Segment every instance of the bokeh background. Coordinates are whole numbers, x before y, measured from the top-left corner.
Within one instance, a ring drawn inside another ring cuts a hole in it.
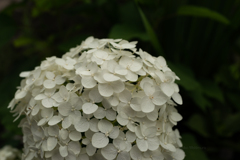
[[[21,131],[17,126],[19,121],[13,123],[13,117],[7,107],[20,83],[19,72],[31,70],[47,57],[54,56],[61,57],[69,48],[74,47],[90,35],[99,38],[122,38],[131,41],[139,41],[137,46],[155,56],[164,56],[172,70],[181,78],[178,82],[184,102],[182,106],[176,107],[184,118],[177,126],[182,136],[183,148],[186,153],[186,160],[239,160],[240,146],[240,21],[240,0],[127,0],[0,0],[0,119],[0,148],[7,144],[22,149]]]

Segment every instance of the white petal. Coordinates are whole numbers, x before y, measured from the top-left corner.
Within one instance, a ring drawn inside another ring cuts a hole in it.
[[[87,76],[91,76],[93,74],[89,71],[84,71],[86,70],[82,71],[77,72],[77,71],[75,72],[80,73],[81,76],[83,77]]]
[[[41,100],[46,98],[48,97],[44,94],[40,94],[38,95],[33,99],[37,100]]]
[[[130,157],[129,153],[125,151],[121,152],[120,152],[116,160],[131,160]]]
[[[162,105],[166,103],[169,98],[163,93],[160,91],[156,91],[153,95],[153,97],[152,102],[156,105]]]
[[[41,126],[47,123],[47,119],[44,118],[40,120],[37,125],[40,126]]]
[[[164,94],[165,93],[168,97],[172,96],[173,92],[174,94],[174,88],[168,83],[162,83],[161,82],[160,87]]]
[[[176,147],[172,144],[165,144],[160,141],[160,145],[167,150],[172,151],[170,152],[175,152],[176,151]]]
[[[68,148],[68,149],[74,153],[75,155],[79,154],[81,150],[80,143],[77,141],[78,142],[72,141],[70,143],[69,141]]]
[[[146,72],[142,69],[138,70],[140,71],[134,72],[139,75],[144,76],[146,75]]]
[[[53,116],[53,109],[51,108],[49,109],[42,109],[41,112],[41,116],[44,117],[49,118]]]
[[[114,74],[109,73],[105,73],[103,76],[104,80],[108,81],[106,82],[111,82],[116,81],[120,79],[119,77],[114,75]]]
[[[137,138],[136,142],[138,147],[140,151],[144,152],[148,150],[148,146],[147,141],[146,141],[142,139]]]
[[[56,84],[55,83],[54,81],[50,80],[45,80],[43,84],[45,88],[50,89],[54,88]]]
[[[59,93],[62,98],[66,101],[69,99],[69,95],[68,91],[65,86],[62,85],[59,90]]]
[[[120,75],[126,75],[128,72],[126,69],[119,65],[118,64],[115,68],[115,73],[116,73]]]
[[[23,78],[28,77],[29,76],[31,72],[27,71],[23,72],[21,72],[19,76]],[[41,71],[41,70],[40,69],[40,71]]]
[[[56,63],[61,66],[64,65],[65,65],[65,61],[62,59],[59,58],[55,60]]]
[[[52,72],[47,71],[46,73],[46,77],[51,80],[53,80],[55,76],[56,75]]]
[[[106,115],[106,111],[101,107],[99,107],[95,113],[94,111],[94,117],[98,119],[103,119]]]
[[[92,138],[92,145],[97,148],[104,148],[109,142],[109,141],[108,137],[104,136],[106,135],[102,133],[95,133]]]
[[[177,122],[182,120],[182,116],[178,113],[176,112],[172,112],[170,113],[170,117],[173,121]]]
[[[141,152],[138,148],[137,145],[134,145],[131,150],[130,153],[132,159],[134,160],[138,160],[141,159],[139,160],[144,159],[142,157],[142,153]]]
[[[158,111],[155,109],[153,112],[147,113],[147,118],[152,121],[156,121],[158,117]]]
[[[114,121],[116,118],[116,111],[112,110],[113,109],[108,109],[106,112],[106,118],[111,121]]]
[[[181,105],[183,104],[182,98],[180,94],[176,92],[172,95],[173,100],[177,103]]]
[[[54,100],[50,98],[47,98],[42,100],[42,105],[47,108],[49,108],[53,107],[54,101]]]
[[[108,57],[108,53],[106,51],[100,50],[98,50],[94,52],[94,56],[96,56],[98,58],[102,59],[106,59]]]
[[[158,70],[157,69],[155,73],[158,78],[163,82],[164,82],[165,78],[164,73],[162,71]]]
[[[99,131],[98,126],[98,122],[99,122],[96,118],[92,118],[94,119],[91,119],[89,123],[90,125],[90,127],[89,127],[91,131],[96,132],[98,132]],[[85,135],[86,137],[86,132]]]
[[[58,123],[62,120],[62,117],[58,116],[54,116],[49,120],[48,125],[52,126],[57,124]]]
[[[64,101],[59,92],[55,93],[52,97],[52,99],[53,99],[57,102],[62,103]]]
[[[147,77],[146,77],[143,79],[142,80],[140,83],[140,87],[143,88],[144,88],[144,84],[147,82],[151,84],[152,86],[153,84],[153,80],[151,78]]]
[[[62,122],[62,126],[65,130],[66,129],[70,127],[72,123],[70,117],[69,116],[65,118],[64,119]]]
[[[144,113],[148,113],[152,112],[155,108],[155,106],[149,98],[149,97],[146,96],[142,99],[141,104],[141,108]]]
[[[148,96],[152,96],[154,94],[155,90],[155,89],[152,84],[148,83],[149,82],[145,82],[143,86],[143,89],[146,95]]]
[[[94,78],[97,82],[101,83],[105,83],[107,82],[103,79],[103,75],[102,71],[100,71],[94,74]]]
[[[141,98],[137,97],[135,97],[131,100],[130,104],[131,108],[136,111],[141,111]]]
[[[32,113],[31,111],[32,116],[33,116],[37,115],[40,109],[39,105],[37,105],[32,109]]]
[[[131,49],[135,47],[137,45],[130,43],[126,42],[126,43],[121,44],[121,47],[127,49]],[[121,42],[120,41],[120,43],[121,43]]]
[[[66,158],[65,156],[65,160],[76,160],[76,156],[73,152],[69,152],[69,154]],[[67,65],[67,67],[68,67],[68,66]]]
[[[113,90],[112,86],[111,86],[108,84],[98,84],[98,89],[100,94],[105,97],[109,97],[113,94]]]
[[[80,154],[77,158],[76,160],[89,160],[89,156],[85,154]]]
[[[65,129],[61,129],[59,132],[60,137],[64,140],[66,140],[68,137],[68,133],[70,133],[66,130]]]
[[[117,117],[117,122],[122,125],[124,126],[128,124],[129,120],[127,119],[122,118],[119,114]]]
[[[132,96],[131,95],[130,91],[129,91],[125,89],[125,90],[120,93],[119,94],[119,100],[125,103],[128,103],[131,99]]]
[[[98,108],[99,107],[95,104],[91,103],[85,103],[82,107],[83,112],[86,114],[91,114],[95,112]]]
[[[185,155],[184,151],[178,148],[177,147],[176,151],[171,153],[171,156],[176,159],[179,160],[183,160],[185,157]]]
[[[144,131],[144,135],[148,137],[153,137],[157,134],[156,133],[157,128],[155,126],[153,127],[149,127],[145,130]]]
[[[79,141],[82,137],[81,133],[77,131],[72,131],[71,133],[70,131],[69,138],[73,141]]]
[[[119,127],[118,126],[114,126],[112,130],[109,135],[110,138],[115,139],[118,137],[119,133]]]
[[[91,144],[93,143],[89,143],[86,147],[86,151],[89,156],[93,156],[96,152],[96,148]]]
[[[15,94],[15,99],[21,99],[25,97],[27,93],[25,90],[18,90]]]
[[[106,133],[108,132],[109,133],[113,128],[112,122],[111,124],[109,121],[105,120],[100,120],[98,123],[98,127],[101,132]]]
[[[86,145],[91,144],[91,143],[90,139],[86,138],[82,140],[82,144]]]
[[[122,140],[119,138],[115,139],[113,141],[114,146],[119,150],[121,150],[121,151],[126,149],[126,142],[125,144],[124,140]]]
[[[161,56],[160,56],[156,59],[155,63],[158,68],[161,69],[165,66],[166,66],[166,60]]]
[[[98,103],[102,101],[103,98],[100,94],[97,88],[92,89],[89,93],[89,97],[94,103]]]
[[[88,119],[82,118],[81,119],[79,123],[75,123],[74,125],[77,131],[81,132],[85,132],[89,129],[89,125],[90,125],[88,121],[86,120]]]
[[[64,116],[68,116],[71,110],[71,107],[69,103],[63,103],[59,105],[58,108],[59,113]]]
[[[82,85],[86,88],[91,88],[95,87],[97,83],[95,79],[91,76],[86,76],[82,77],[82,81],[81,79]]]
[[[111,160],[115,159],[118,153],[118,151],[113,144],[109,144],[101,150],[102,155],[106,158],[106,159]]]
[[[147,139],[148,145],[148,149],[152,151],[153,151],[159,148],[159,141],[157,137],[152,137],[154,138],[149,138]]]
[[[97,57],[93,56],[91,58],[92,61],[98,63],[96,64],[101,65],[105,62],[103,60]]]
[[[134,132],[128,131],[126,133],[126,137],[129,143],[130,142],[134,142],[136,139],[136,134]]]
[[[64,79],[61,75],[57,75],[59,76],[56,76],[55,81],[55,83],[59,85],[64,83],[65,81],[65,77]]]
[[[127,74],[125,75],[126,79],[132,82],[133,82],[137,81],[138,77],[139,76],[135,73],[133,73],[133,72],[128,70]]]
[[[112,60],[106,61],[107,63],[107,67],[106,67],[109,72],[114,73],[114,70],[117,65],[118,65],[116,61]]]
[[[115,93],[119,93],[123,91],[125,87],[124,83],[121,81],[114,81],[116,82],[112,82],[111,85]]]
[[[109,108],[113,106],[117,106],[119,103],[119,101],[117,97],[113,95],[114,96],[109,97],[106,101],[111,104],[109,104],[110,107]],[[105,107],[107,106],[104,105],[104,101],[102,102]]]
[[[134,59],[133,63],[130,65],[130,70],[134,72],[138,71],[142,68],[142,64],[143,65],[141,60],[139,59]]]
[[[59,153],[60,153],[62,157],[64,157],[68,156],[68,153],[67,146],[60,146],[59,149]]]
[[[53,126],[48,127],[47,131],[50,136],[52,136],[57,137],[59,133],[59,126],[57,125]]]
[[[59,151],[53,155],[51,160],[64,160],[64,158],[60,155]]]
[[[55,137],[48,137],[47,142],[47,146],[49,151],[52,151],[56,146],[58,141],[57,140]]]
[[[131,64],[132,61],[131,58],[124,56],[120,59],[119,63],[120,65],[126,68],[127,68],[129,64]]]

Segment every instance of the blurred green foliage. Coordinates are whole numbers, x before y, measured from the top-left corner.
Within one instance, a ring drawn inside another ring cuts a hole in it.
[[[169,0],[81,0],[22,0],[21,2],[12,4],[0,12],[0,95],[1,99],[0,114],[1,118],[0,147],[8,143],[21,149],[21,131],[17,128],[18,122],[12,124],[13,118],[7,107],[13,97],[17,87],[20,83],[19,72],[27,70],[33,70],[45,57],[54,56],[61,57],[70,47],[74,47],[87,37],[92,35],[98,38],[123,38],[131,41],[138,40],[138,47],[155,56],[161,55],[166,58],[170,66],[182,80],[178,82],[185,105],[177,107],[184,118],[177,126],[182,135],[183,147],[186,153],[186,160],[235,160],[240,150],[240,140],[239,136],[240,130],[240,106],[238,101],[240,96],[240,0],[234,0],[221,1],[215,0],[181,0],[175,1]]]

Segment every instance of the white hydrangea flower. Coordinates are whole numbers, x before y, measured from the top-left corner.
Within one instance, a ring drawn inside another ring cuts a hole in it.
[[[141,49],[137,50],[136,46],[137,42],[130,42],[120,39],[97,39],[93,37],[89,37],[79,45],[71,49],[65,54],[61,58],[53,57],[48,58],[32,71],[22,72],[19,76],[24,78],[17,90],[13,99],[8,106],[15,114],[15,121],[22,115],[26,117],[21,120],[20,127],[22,126],[24,147],[22,157],[22,159],[31,160],[43,159],[48,160],[152,160],[169,160],[173,159],[180,160],[184,159],[185,153],[179,148],[182,147],[180,132],[176,129],[172,130],[182,118],[175,107],[182,104],[182,98],[179,92],[179,88],[175,81],[179,79],[173,71],[168,67],[166,60],[162,56],[154,57]]]
[[[0,149],[0,154],[1,160],[13,160],[17,159],[21,157],[20,155],[21,155],[20,151],[15,148],[14,148],[11,146],[4,146],[4,147]]]

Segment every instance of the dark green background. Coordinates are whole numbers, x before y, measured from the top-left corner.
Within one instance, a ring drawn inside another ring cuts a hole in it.
[[[186,160],[232,160],[237,159],[240,148],[240,106],[239,102],[240,94],[240,0],[234,0],[139,0],[135,1],[131,0],[25,0],[18,3],[13,3],[0,12],[0,114],[1,120],[0,147],[10,144],[21,149],[21,130],[17,128],[19,121],[14,123],[12,115],[7,108],[8,104],[13,97],[17,87],[20,83],[19,73],[22,71],[31,70],[47,57],[54,55],[60,57],[71,47],[75,46],[90,35],[99,38],[123,38],[131,41],[138,40],[138,47],[155,56],[161,55],[165,57],[170,67],[181,78],[178,82],[184,102],[182,106],[176,107],[184,118],[177,126],[180,131],[186,155]]]

